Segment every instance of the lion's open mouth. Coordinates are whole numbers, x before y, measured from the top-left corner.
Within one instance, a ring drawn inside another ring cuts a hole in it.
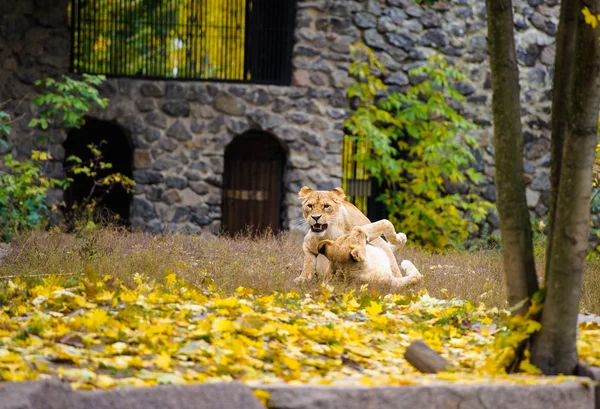
[[[317,223],[311,226],[311,231],[314,232],[324,232],[327,228],[328,225],[326,224],[319,224]]]

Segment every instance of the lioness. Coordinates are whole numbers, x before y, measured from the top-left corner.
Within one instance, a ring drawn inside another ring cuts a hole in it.
[[[326,283],[334,276],[344,275],[347,280],[367,284],[372,284],[376,283],[390,286],[393,291],[401,291],[409,285],[419,282],[422,276],[415,266],[408,260],[402,261],[401,268],[406,276],[400,278],[394,276],[389,258],[381,248],[371,245],[370,241],[379,237],[383,234],[389,242],[393,251],[399,250],[406,242],[406,235],[402,233],[396,234],[392,223],[387,220],[383,220],[367,225],[354,227],[350,233],[342,236],[335,240],[322,240],[318,245],[318,252],[329,259],[329,266],[324,279]]]
[[[324,239],[335,240],[339,237],[350,232],[353,227],[369,224],[370,220],[357,208],[352,204],[344,200],[345,194],[342,188],[338,187],[330,191],[314,191],[304,185],[298,195],[303,201],[303,215],[310,228],[304,239],[303,250],[305,256],[301,275],[295,279],[295,283],[303,283],[311,280],[315,274],[317,268],[318,246],[319,242]],[[381,248],[388,257],[394,275],[402,276],[395,257],[388,243],[380,237],[372,240],[370,244]]]

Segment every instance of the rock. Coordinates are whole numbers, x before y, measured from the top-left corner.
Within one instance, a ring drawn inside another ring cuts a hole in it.
[[[454,86],[455,90],[464,96],[468,96],[474,93],[475,91],[475,87],[469,83],[467,82],[457,82]]]
[[[544,47],[552,44],[555,42],[555,38],[548,35],[547,34],[534,29],[530,29],[523,33],[521,37],[521,41],[525,46],[533,44]]]
[[[451,195],[458,194],[464,194],[468,193],[469,189],[469,185],[467,181],[454,183],[449,180],[450,179],[445,179],[443,183],[444,189],[446,193]]]
[[[170,138],[164,138],[160,140],[159,145],[160,148],[168,152],[172,152],[177,149],[178,145],[178,143],[172,139]]]
[[[285,114],[285,120],[293,122],[299,124],[304,124],[309,122],[309,119],[307,114],[303,112],[296,111],[292,111]]]
[[[175,139],[179,141],[187,141],[192,140],[193,137],[191,133],[184,124],[184,123],[178,120],[172,125],[169,128],[166,132],[166,136]]]
[[[423,15],[423,11],[421,7],[416,5],[408,7],[406,10],[405,9],[407,15],[411,17],[419,18]]]
[[[218,115],[218,116],[208,123],[207,130],[209,132],[213,134],[220,132],[225,124],[225,120],[223,115]]]
[[[496,192],[495,187],[493,184],[489,184],[483,189],[482,194],[482,196],[487,200],[493,203],[497,202],[496,201]]]
[[[148,112],[150,113],[146,114],[145,119],[146,123],[152,126],[162,129],[166,129],[167,125],[167,118],[163,113],[159,112]]]
[[[488,46],[486,36],[477,35],[470,38],[468,43],[467,48],[468,53],[483,56],[487,55]]]
[[[581,387],[580,380],[562,383],[541,385],[510,385],[478,383],[470,385],[448,384],[421,385],[409,387],[390,387],[386,386],[368,387],[334,387],[305,385],[298,387],[277,384],[260,386],[260,390],[266,390],[269,394],[269,407],[280,409],[325,409],[342,408],[346,409],[373,408],[390,409],[395,407],[393,403],[402,402],[402,407],[413,408],[436,408],[459,407],[463,409],[488,408],[503,409],[529,408],[534,409],[555,409],[564,408],[581,409],[593,407],[594,389]]]
[[[409,80],[407,75],[403,72],[402,71],[398,71],[385,79],[384,82],[385,84],[390,85],[404,86],[409,84]]]
[[[292,81],[295,86],[305,87],[305,86],[309,85],[309,75],[308,71],[302,70],[296,70],[293,75],[293,77]]]
[[[416,38],[412,34],[404,33],[386,33],[386,38],[389,43],[406,51],[410,51],[413,50]]]
[[[422,35],[420,41],[420,45],[428,46],[439,49],[447,47],[448,43],[448,39],[445,33],[440,30],[429,30]]]
[[[181,197],[180,199],[179,191],[175,189],[169,189],[163,193],[163,197],[162,198],[165,203],[169,205],[171,205],[175,203],[180,201]]]
[[[346,94],[344,90],[336,89],[329,100],[331,105],[336,108],[342,108],[346,107],[347,103]]]
[[[383,16],[381,17],[380,17],[378,22],[377,27],[378,32],[383,33],[396,31],[397,27],[389,16]]]
[[[142,96],[149,97],[160,97],[164,96],[165,92],[163,88],[159,85],[160,83],[155,82],[151,82],[149,83],[145,83],[140,86],[140,92]]]
[[[283,118],[279,115],[276,115],[261,109],[257,109],[249,115],[249,119],[261,129],[266,130],[270,130],[277,127],[282,125],[284,122]]]
[[[525,145],[525,157],[529,160],[534,161],[539,159],[550,151],[550,142],[546,139],[541,138],[529,143]]]
[[[209,210],[208,207],[201,207],[197,206],[191,208],[190,211],[191,214],[190,221],[195,224],[199,226],[205,226],[211,224],[212,220],[208,215]]]
[[[133,164],[134,168],[146,168],[150,166],[152,162],[152,156],[150,150],[146,149],[136,149],[134,152],[134,157]]]
[[[319,135],[311,131],[306,130],[302,130],[300,133],[300,138],[305,141],[310,145],[320,145],[320,140]]]
[[[407,18],[407,14],[402,10],[395,8],[393,8],[389,10],[389,16],[394,24],[400,26],[404,23]]]
[[[247,119],[243,118],[244,119],[238,119],[228,118],[226,121],[226,128],[232,133],[236,135],[239,135],[245,132],[250,129],[250,125]]]
[[[146,126],[141,118],[133,115],[129,115],[122,118],[119,118],[118,123],[133,134],[138,134],[142,133],[146,130]]]
[[[544,16],[543,16],[539,13],[533,13],[529,18],[529,20],[535,28],[539,29],[537,30],[545,31],[546,27],[546,21]]]
[[[377,50],[382,50],[386,48],[386,43],[381,35],[377,30],[373,29],[369,29],[364,32],[363,37],[366,44],[370,47]]]
[[[549,66],[553,66],[555,61],[555,53],[556,49],[554,44],[549,46],[545,47],[541,54],[541,62],[545,65]]]
[[[190,115],[190,111],[189,102],[186,100],[177,100],[173,101],[169,101],[165,102],[162,106],[162,111],[168,115],[174,117],[187,117]]]
[[[162,177],[161,173],[152,170],[142,169],[135,169],[133,172],[133,177],[134,181],[138,184],[153,184],[162,182]]]
[[[423,29],[423,27],[421,23],[417,20],[406,20],[402,25],[403,28],[408,30],[411,32],[416,33],[420,33]]]
[[[144,218],[149,218],[154,216],[154,208],[152,204],[148,201],[142,198],[134,197],[133,202],[133,211],[136,216]]]
[[[181,190],[185,188],[186,187],[188,183],[186,178],[178,175],[168,175],[164,177],[164,179],[165,183],[168,188],[172,188]]]
[[[324,74],[319,72],[315,72],[310,75],[310,80],[313,85],[320,86],[324,86],[328,85],[328,77]]]
[[[500,224],[499,216],[497,212],[498,211],[493,210],[488,213],[487,220],[494,228],[499,228]]]
[[[171,222],[181,222],[186,221],[190,218],[190,213],[189,209],[185,206],[176,206],[167,208],[166,216],[167,220]]]
[[[442,26],[440,16],[439,18],[439,14],[432,10],[428,10],[421,16],[420,21],[424,27],[429,28],[438,28]]]
[[[531,190],[542,191],[548,191],[550,190],[550,186],[549,173],[546,171],[541,171],[535,178],[530,185]]]
[[[244,115],[246,111],[246,108],[243,102],[239,99],[235,97],[231,96],[222,96],[216,99],[215,108],[219,111],[230,115],[239,116]]]
[[[353,20],[357,27],[365,29],[369,28],[373,28],[377,25],[377,20],[375,16],[369,13],[365,12],[359,12],[354,15],[354,16]]]
[[[376,16],[380,16],[382,12],[382,8],[380,3],[379,0],[368,0],[367,3],[367,11],[372,14]]]
[[[195,193],[201,196],[206,195],[209,191],[209,185],[203,181],[194,181],[189,183],[191,190]]]
[[[545,86],[546,82],[546,72],[543,68],[539,67],[535,67],[531,69],[530,69],[527,76],[530,83],[530,84],[535,85],[539,87],[541,87]]]
[[[202,133],[205,127],[205,125],[204,121],[193,120],[190,127],[191,132],[195,134],[199,134]]]
[[[540,192],[535,191],[529,188],[526,188],[526,199],[528,207],[533,208],[538,204],[540,197]]]
[[[249,93],[245,95],[245,100],[255,105],[262,106],[266,105],[272,102],[272,98],[268,92],[261,88],[258,88]]]
[[[540,53],[540,47],[534,44],[531,44],[525,49],[519,47],[517,50],[517,58],[520,63],[524,65],[529,67],[533,67],[536,63],[536,61]]]
[[[153,110],[156,109],[156,104],[154,100],[150,99],[139,99],[135,102],[137,109],[141,112],[148,112]]]
[[[169,99],[182,100],[186,99],[186,91],[183,85],[176,83],[172,82],[168,82],[166,85],[166,98]]]

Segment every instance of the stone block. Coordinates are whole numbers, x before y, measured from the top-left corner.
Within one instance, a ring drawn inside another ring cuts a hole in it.
[[[150,166],[152,162],[152,158],[151,151],[147,149],[136,149],[134,152],[134,159],[133,164],[134,168],[146,168]]]
[[[219,111],[230,115],[239,116],[244,115],[246,111],[245,105],[240,98],[232,96],[222,96],[216,99],[215,108]]]
[[[353,387],[306,386],[266,385],[260,388],[270,393],[269,408],[274,409],[352,409],[375,408],[382,409],[405,408],[449,408],[474,409],[488,408],[501,409],[557,409],[561,408],[578,409],[592,409],[594,404],[593,389],[576,382],[568,382],[549,385],[468,385],[446,384],[394,387]]]

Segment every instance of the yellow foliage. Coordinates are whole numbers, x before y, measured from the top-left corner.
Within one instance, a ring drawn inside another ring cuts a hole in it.
[[[89,271],[86,284],[65,288],[58,279],[53,278],[29,289],[19,281],[12,282],[0,316],[0,375],[3,380],[23,381],[42,377],[56,377],[71,383],[74,388],[85,389],[240,380],[245,382],[336,385],[405,385],[441,382],[534,383],[559,381],[534,376],[538,373],[526,358],[520,369],[528,376],[507,376],[502,366],[514,356],[514,346],[539,328],[529,315],[522,317],[456,300],[438,300],[424,293],[407,298],[399,295],[383,296],[369,294],[368,290],[337,295],[325,288],[303,296],[293,293],[256,296],[251,289],[239,288],[230,297],[211,290],[190,287],[169,272],[163,284],[136,279],[136,288],[110,287],[114,282]],[[421,375],[403,358],[406,349],[414,339],[422,339],[457,367],[457,372],[434,375]],[[600,326],[587,322],[579,327],[578,347],[581,360],[592,365],[600,364]],[[265,402],[268,396],[257,391],[257,397]],[[531,311],[540,309],[534,302]]]

